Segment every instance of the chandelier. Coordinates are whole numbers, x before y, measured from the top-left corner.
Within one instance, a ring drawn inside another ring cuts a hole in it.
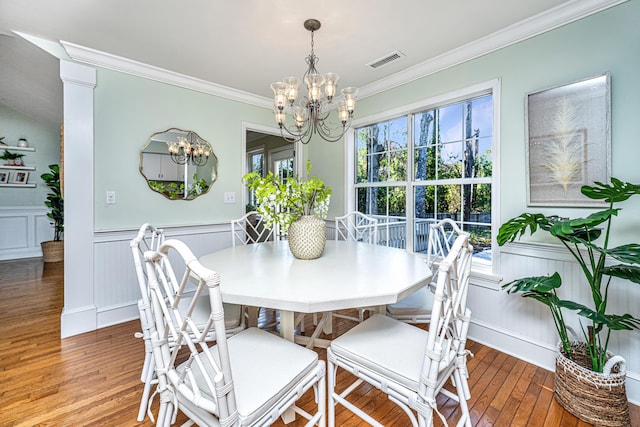
[[[298,100],[298,88],[301,81],[295,77],[287,77],[283,81],[270,84],[274,94],[275,106],[274,110],[275,120],[279,127],[283,138],[292,141],[300,141],[304,144],[308,143],[313,135],[317,134],[327,141],[336,142],[343,137],[351,122],[355,106],[355,98],[358,92],[358,88],[348,87],[341,90],[342,99],[336,104],[337,116],[337,122],[330,122],[329,118],[337,88],[338,74],[332,73],[320,74],[315,67],[319,59],[314,53],[314,32],[320,28],[321,22],[315,19],[309,19],[304,22],[304,28],[311,32],[311,52],[306,58],[308,68],[303,77],[307,90],[307,95]],[[291,116],[293,123],[287,125],[287,115]]]
[[[177,141],[167,142],[168,150],[173,161],[180,165],[191,164],[197,166],[202,166],[206,164],[212,152],[212,147],[208,142],[201,139],[193,132],[187,132],[185,136],[178,136]]]

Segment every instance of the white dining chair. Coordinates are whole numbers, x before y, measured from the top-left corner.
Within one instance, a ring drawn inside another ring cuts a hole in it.
[[[141,297],[138,301],[138,307],[142,332],[135,335],[144,340],[145,348],[145,356],[141,376],[144,386],[139,408],[137,420],[143,421],[148,410],[148,404],[152,386],[156,383],[155,368],[151,345],[151,335],[154,329],[153,315],[150,300],[150,292],[147,272],[144,266],[144,252],[149,251],[156,251],[164,242],[165,238],[163,230],[155,227],[151,224],[145,223],[140,227],[136,236],[130,243],[137,279]],[[226,333],[231,335],[240,331],[245,328],[241,305],[225,304],[225,315]],[[204,297],[197,301],[193,319],[199,324],[207,321],[210,311],[208,302]],[[194,295],[186,295],[181,304],[182,308],[191,301]],[[216,340],[214,335],[206,337],[209,341]]]
[[[280,239],[279,225],[275,224],[269,228],[265,226],[262,215],[255,211],[251,211],[237,219],[231,220],[230,224],[231,228],[231,236],[232,246],[252,244],[256,243],[276,240]],[[257,326],[261,307],[245,306],[245,318],[247,326]],[[273,322],[262,325],[263,328],[270,328],[275,326],[278,322]]]
[[[167,240],[157,252],[149,251],[144,254],[149,278],[155,326],[152,336],[152,347],[158,374],[158,390],[161,404],[157,426],[174,422],[178,409],[199,426],[269,426],[290,408],[310,421],[307,425],[324,426],[326,421],[325,411],[326,405],[325,365],[316,353],[270,333],[257,328],[249,328],[228,338],[225,333],[224,312],[220,287],[220,274],[202,266],[186,245],[179,240]],[[179,308],[186,282],[195,278],[197,285],[195,295],[206,297],[211,312],[207,324],[199,325],[192,320],[196,309],[195,298],[185,311]],[[314,391],[317,404],[317,413],[311,414],[295,406],[297,400],[310,389]],[[205,338],[213,333],[219,338],[212,347]],[[175,269],[185,272],[180,276]],[[176,346],[168,345],[172,340]]]
[[[378,224],[378,220],[371,216],[362,213],[358,211],[352,211],[343,216],[335,217],[335,240],[340,240],[353,241],[374,244],[378,244],[378,233],[377,228]],[[358,308],[358,317],[333,312],[331,316],[359,322],[363,322],[366,310],[372,312],[377,310],[374,308]],[[314,315],[314,324],[317,323],[316,315]]]
[[[335,406],[340,404],[371,425],[381,427],[381,423],[375,420],[347,396],[361,384],[365,382],[381,390],[406,413],[413,426],[433,426],[434,413],[446,427],[447,421],[438,409],[436,398],[440,393],[458,403],[460,416],[457,425],[471,426],[467,400],[471,397],[467,381],[466,359],[470,353],[465,348],[471,313],[466,304],[471,266],[472,248],[466,235],[459,235],[445,259],[440,262],[429,331],[380,314],[374,315],[333,341],[327,351],[328,371],[328,423],[330,427],[335,425]],[[345,388],[337,389],[338,368],[354,374],[356,380]],[[456,393],[442,387],[450,378]]]
[[[356,241],[374,244],[376,244],[378,239],[377,232],[378,220],[375,218],[357,211],[353,211],[341,216],[335,218],[335,240],[341,240]]]
[[[462,231],[456,223],[450,219],[443,219],[443,220],[430,224],[428,237],[426,262],[432,271],[432,280],[430,285],[422,288],[399,301],[393,304],[387,305],[387,315],[393,318],[409,323],[429,323],[431,316],[435,286],[437,280],[438,270],[438,264],[449,253],[454,242],[459,235],[468,233]]]
[[[231,221],[231,230],[232,246],[250,244],[258,242],[273,241],[279,233],[278,234],[277,224],[270,228],[267,228],[264,223],[263,218],[257,211],[251,211],[239,218]]]

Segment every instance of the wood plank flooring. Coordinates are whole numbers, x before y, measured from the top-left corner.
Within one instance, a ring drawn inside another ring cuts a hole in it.
[[[138,424],[136,418],[142,387],[139,377],[144,355],[143,341],[133,336],[139,329],[139,321],[133,321],[60,340],[60,315],[63,304],[63,263],[42,263],[40,258],[13,261],[0,261],[0,426],[152,426],[150,419]],[[471,397],[469,404],[474,426],[587,426],[559,406],[553,398],[553,373],[474,342],[469,342],[469,348],[476,356],[469,361]],[[353,395],[354,401],[387,426],[408,426],[408,417],[381,393],[364,384]],[[361,426],[366,424],[339,405],[336,426]],[[453,402],[440,397],[441,412],[453,426],[459,417]],[[343,332],[354,323],[336,318],[335,334]],[[633,425],[640,426],[640,408],[630,405]],[[309,392],[302,400],[309,409],[313,408],[312,396]],[[261,322],[273,321],[273,313],[262,313]],[[339,377],[339,384],[348,381],[349,374],[342,372]],[[292,426],[303,426],[302,420],[297,420]],[[180,414],[177,425],[186,419]],[[324,350],[319,352],[321,357],[326,358]]]

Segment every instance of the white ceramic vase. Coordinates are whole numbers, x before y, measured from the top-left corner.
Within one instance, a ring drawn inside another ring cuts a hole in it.
[[[311,215],[306,215],[300,217],[290,225],[287,233],[289,246],[292,253],[297,259],[310,260],[315,259],[321,256],[324,250],[326,241],[326,223],[321,219]]]

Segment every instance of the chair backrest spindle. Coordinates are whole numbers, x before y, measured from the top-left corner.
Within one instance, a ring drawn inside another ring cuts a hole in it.
[[[277,238],[279,234],[276,224],[272,228],[267,228],[263,221],[263,217],[256,211],[250,211],[240,218],[231,221],[231,230],[232,246],[249,244],[258,242],[271,241]]]
[[[359,241],[362,242],[376,244],[378,241],[377,229],[378,225],[378,221],[377,219],[357,211],[354,211],[342,216],[335,218],[335,240]]]

